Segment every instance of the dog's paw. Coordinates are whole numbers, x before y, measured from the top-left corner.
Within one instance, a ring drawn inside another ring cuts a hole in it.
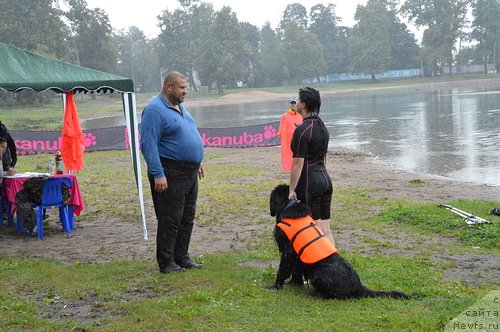
[[[291,279],[288,283],[289,285],[297,287],[301,287],[304,286],[304,281],[299,279]]]
[[[267,286],[266,288],[270,290],[278,290],[283,288],[283,285],[272,284],[272,285]]]

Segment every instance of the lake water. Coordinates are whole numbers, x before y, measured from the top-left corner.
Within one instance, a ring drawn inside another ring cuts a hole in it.
[[[360,96],[344,95],[323,96],[320,115],[329,129],[331,137],[330,147],[343,147],[357,149],[373,154],[386,164],[411,171],[436,175],[472,182],[500,186],[500,85],[497,89],[481,90],[452,89],[428,92],[364,94]],[[278,121],[287,106],[287,101],[193,108],[189,111],[196,117],[199,127],[235,127]]]
[[[329,128],[331,138],[330,147],[340,147],[357,149],[371,153],[385,163],[395,167],[419,173],[426,173],[470,182],[500,186],[500,82],[498,87],[493,89],[442,89],[430,92],[366,93],[362,95],[324,95],[322,99],[321,117]],[[190,112],[196,117],[199,128],[241,127],[278,121],[288,105],[285,100],[279,101],[204,107],[190,107]],[[86,120],[85,128],[97,128],[124,125],[123,115],[106,119]]]

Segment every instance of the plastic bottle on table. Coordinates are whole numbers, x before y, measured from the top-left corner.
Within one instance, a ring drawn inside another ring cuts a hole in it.
[[[55,154],[55,166],[56,174],[63,174],[64,170],[63,162],[62,158],[61,153],[60,151],[56,151]]]

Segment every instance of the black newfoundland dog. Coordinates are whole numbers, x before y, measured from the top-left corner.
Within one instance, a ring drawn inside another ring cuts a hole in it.
[[[310,216],[310,209],[305,205],[288,199],[289,186],[283,184],[277,186],[272,192],[270,198],[270,210],[271,216],[276,216],[276,225],[274,235],[281,257],[277,277],[275,283],[267,288],[274,289],[283,289],[284,282],[292,275],[291,284],[303,285],[303,277],[313,287],[315,294],[321,297],[331,299],[339,299],[373,297],[409,298],[407,294],[396,291],[374,291],[363,286],[354,268],[336,252],[336,250],[327,238],[322,235]],[[295,223],[302,223],[302,225],[292,225]],[[306,237],[306,233],[311,234]]]

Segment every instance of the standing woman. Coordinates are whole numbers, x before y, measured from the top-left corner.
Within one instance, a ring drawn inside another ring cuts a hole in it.
[[[295,129],[292,140],[291,147],[293,154],[293,158],[290,179],[290,186],[289,199],[299,200],[310,208],[313,218],[319,227],[328,238],[334,243],[330,230],[330,214],[332,195],[332,181],[325,167],[325,160],[328,149],[329,133],[324,123],[319,117],[321,102],[319,90],[309,87],[299,89],[299,99],[297,105],[297,110],[303,118],[303,123]]]
[[[7,170],[10,168],[14,168],[17,162],[17,151],[15,143],[6,126],[0,121],[0,137],[1,137],[5,138],[7,142],[8,148],[4,153],[2,157],[3,170]]]

